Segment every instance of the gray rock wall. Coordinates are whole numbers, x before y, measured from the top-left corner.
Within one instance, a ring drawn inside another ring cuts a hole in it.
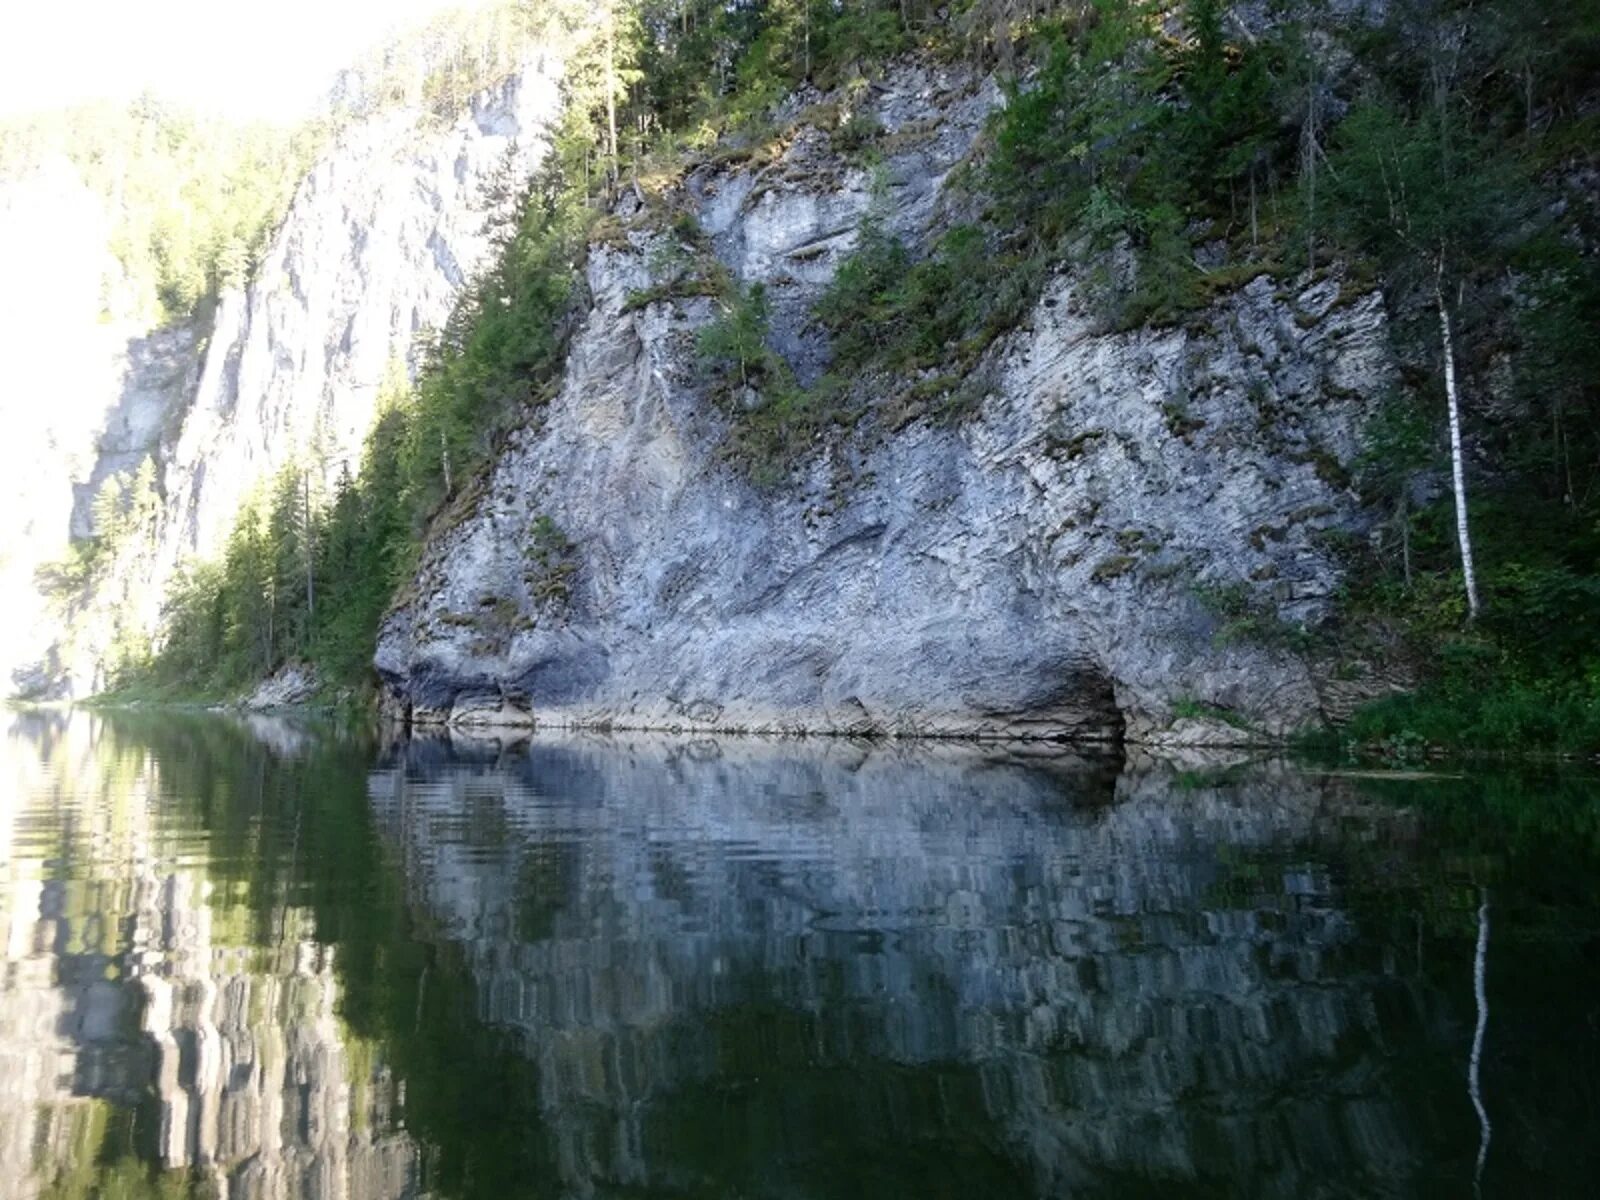
[[[1322,716],[1315,671],[1271,633],[1317,622],[1339,580],[1326,534],[1362,531],[1365,521],[1344,481],[1369,404],[1391,379],[1382,302],[1331,279],[1249,282],[1185,327],[1100,331],[1070,269],[1050,283],[1025,326],[999,344],[986,365],[994,386],[974,415],[954,428],[922,420],[885,438],[868,432],[803,457],[783,487],[755,488],[717,453],[727,419],[698,378],[692,337],[715,311],[703,297],[631,306],[662,236],[627,204],[628,246],[595,247],[588,269],[593,302],[571,348],[564,388],[541,419],[512,438],[473,509],[440,522],[411,593],[384,626],[377,661],[392,712],[420,723],[527,724],[997,736],[1108,736],[1195,741],[1281,736]],[[850,247],[869,202],[869,173],[833,152],[823,131],[802,129],[777,161],[760,168],[696,171],[685,191],[720,260],[741,280],[767,283],[775,310],[773,341],[804,377],[819,371],[827,345],[806,314]],[[907,69],[867,101],[888,132],[886,224],[908,240],[930,237],[963,201],[945,182],[973,145],[993,91],[974,80]],[[578,546],[569,603],[541,601],[531,525],[545,515]],[[1232,637],[1207,588],[1245,596],[1261,637]]]

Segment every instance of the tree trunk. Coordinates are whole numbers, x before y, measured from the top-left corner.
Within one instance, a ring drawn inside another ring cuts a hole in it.
[[[1443,266],[1441,261],[1435,289],[1441,336],[1448,409],[1453,487],[1458,541],[1468,603],[1468,620],[1475,621],[1480,609],[1469,529],[1462,445],[1460,409],[1451,319],[1443,288]]]
[[[1308,80],[1306,121],[1302,131],[1302,168],[1306,181],[1307,212],[1306,220],[1307,270],[1313,272],[1316,268],[1317,171],[1318,105],[1317,77],[1314,70]]]
[[[1408,500],[1407,493],[1403,486],[1397,506],[1396,520],[1401,539],[1404,587],[1407,593],[1412,590],[1412,568],[1410,546]]]
[[[811,8],[812,0],[803,0],[804,26],[804,67],[803,78],[809,82],[811,77]]]
[[[605,12],[604,43],[605,55],[605,93],[607,128],[607,147],[609,170],[609,184],[614,189],[618,178],[618,138],[616,118],[615,22],[612,4],[615,0],[608,0]]]
[[[314,531],[309,489],[309,471],[303,475],[303,500],[304,544],[308,624],[314,621],[315,611],[314,567]]]
[[[1250,198],[1251,258],[1257,257],[1259,253],[1259,233],[1258,206],[1255,163],[1252,163],[1249,176]]]

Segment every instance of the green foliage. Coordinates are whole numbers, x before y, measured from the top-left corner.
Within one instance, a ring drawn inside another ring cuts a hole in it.
[[[1600,749],[1600,676],[1580,681],[1496,679],[1491,687],[1464,688],[1452,682],[1376,702],[1357,712],[1345,734],[1356,746],[1391,755],[1397,746],[1444,747],[1480,753],[1523,754],[1533,750],[1555,753],[1593,753]]]
[[[799,388],[784,374],[767,387],[754,408],[739,412],[724,448],[725,456],[739,466],[758,487],[775,487],[783,482],[802,455],[815,449],[819,441],[834,429],[847,427],[860,416],[859,401],[838,375],[826,375],[810,388]]]
[[[539,175],[511,224],[500,232],[500,253],[492,270],[462,297],[424,364],[409,413],[400,469],[416,532],[441,504],[453,498],[482,462],[508,421],[539,399],[558,374],[569,330],[565,319],[575,295],[593,215],[579,179],[570,174],[576,136],[571,117],[550,163]]]
[[[965,371],[997,335],[1014,326],[1031,304],[1042,277],[1037,263],[1003,251],[980,226],[962,224],[946,232],[928,256],[917,261],[900,241],[887,233],[877,215],[870,213],[861,228],[854,252],[842,263],[815,309],[818,320],[832,335],[837,368],[853,371],[911,372],[939,366]]]
[[[1184,8],[1184,36],[1172,42],[1156,35],[1160,6],[1140,0],[1096,0],[1078,20],[1049,25],[1039,41],[1044,62],[1029,84],[1014,83],[998,125],[987,180],[1002,218],[1021,236],[1037,242],[1053,256],[1068,252],[1089,258],[1096,301],[1109,323],[1124,326],[1170,319],[1205,302],[1209,295],[1192,243],[1198,230],[1239,243],[1236,253],[1259,257],[1260,202],[1292,168],[1291,148],[1279,110],[1291,74],[1285,46],[1269,38],[1231,46],[1223,36],[1222,6],[1210,0],[1193,0]],[[1123,246],[1133,251],[1132,273],[1114,253]]]
[[[1368,499],[1394,512],[1382,539],[1354,559],[1346,622],[1353,630],[1387,627],[1421,670],[1418,694],[1385,701],[1356,716],[1351,736],[1370,745],[1426,744],[1489,752],[1528,747],[1567,751],[1600,748],[1594,679],[1600,678],[1600,429],[1593,322],[1600,309],[1600,279],[1585,247],[1595,245],[1594,212],[1565,198],[1563,174],[1578,169],[1593,147],[1573,153],[1570,103],[1600,82],[1600,65],[1586,41],[1597,29],[1593,5],[1525,13],[1508,3],[1481,12],[1431,13],[1439,28],[1418,26],[1433,6],[1402,10],[1364,48],[1367,70],[1346,117],[1328,134],[1324,166],[1301,174],[1310,237],[1328,252],[1374,265],[1390,300],[1400,352],[1416,365],[1407,391],[1390,398],[1369,428],[1358,480]],[[1435,488],[1417,509],[1415,481],[1443,459],[1436,304],[1453,310],[1473,454],[1467,463],[1472,525],[1484,611],[1474,626],[1465,626],[1450,499]],[[1514,417],[1473,404],[1487,383],[1493,354],[1512,364]]]
[[[672,179],[720,142],[720,161],[763,161],[785,143],[775,103],[804,82],[841,91],[808,111],[847,157],[889,151],[859,98],[889,56],[911,51],[1002,61],[1007,100],[969,171],[964,222],[919,245],[893,236],[878,197],[813,315],[832,340],[833,371],[803,388],[771,345],[771,301],[759,283],[737,289],[683,216],[651,253],[649,282],[625,307],[695,294],[716,297],[719,313],[695,339],[701,365],[732,413],[725,451],[759,483],[776,483],[820,441],[870,416],[882,430],[981,395],[984,350],[1026,319],[1051,272],[1070,264],[1079,295],[1109,328],[1179,320],[1264,271],[1283,276],[1336,261],[1385,288],[1408,368],[1369,429],[1355,482],[1389,520],[1373,546],[1355,551],[1346,625],[1389,631],[1432,670],[1426,693],[1476,713],[1502,690],[1531,714],[1538,696],[1580,729],[1599,643],[1593,581],[1600,576],[1600,343],[1592,334],[1600,293],[1594,207],[1571,186],[1594,166],[1591,103],[1600,74],[1595,6],[1403,3],[1377,28],[1344,20],[1311,0],[1281,0],[1268,27],[1242,32],[1219,0],[1099,0],[1019,6],[997,0],[714,3],[709,0],[641,0],[637,4],[556,5],[539,20],[572,31],[568,110],[549,165],[500,237],[498,265],[465,299],[424,359],[414,387],[395,389],[359,470],[315,502],[312,526],[269,497],[257,518],[242,520],[223,562],[194,572],[178,597],[163,659],[187,679],[243,679],[291,656],[311,657],[341,680],[365,676],[378,621],[430,525],[464,513],[503,431],[531,419],[558,380],[586,244],[622,180]],[[1474,429],[1474,513],[1487,615],[1463,635],[1447,501],[1426,483],[1441,455],[1436,347],[1422,290],[1438,285],[1459,308],[1463,374],[1480,390],[1491,354],[1503,356],[1522,415]],[[1305,631],[1284,627],[1242,588],[1207,594],[1220,638],[1245,637],[1305,650]],[[560,599],[572,554],[533,529],[528,572]],[[190,254],[163,251],[176,297],[196,294]],[[1473,738],[1517,726],[1507,710],[1472,718]],[[459,93],[476,68],[466,55],[439,94]],[[317,612],[294,580],[310,556]],[[612,244],[625,233],[618,219],[604,219]],[[86,566],[61,564],[64,587]]]
[[[1388,498],[1405,490],[1416,472],[1436,461],[1438,449],[1433,433],[1433,420],[1407,396],[1393,394],[1384,399],[1363,430],[1363,446],[1356,463],[1356,470],[1362,486],[1371,494]]]
[[[695,348],[702,364],[709,369],[725,388],[758,388],[781,379],[784,374],[782,361],[766,344],[770,326],[770,308],[764,285],[758,282],[737,291],[730,298],[720,303],[720,315],[698,331]]]
[[[801,82],[810,81],[828,89],[919,43],[939,42],[949,36],[931,0],[773,0],[727,4],[704,0],[641,0],[638,6],[638,84],[630,96],[629,126],[685,136],[704,144],[707,131],[751,135],[765,124],[773,106]],[[857,127],[850,136],[866,135],[866,129]]]
[[[700,363],[716,390],[727,399],[733,422],[723,453],[761,487],[780,484],[798,458],[831,426],[849,422],[848,397],[837,376],[827,376],[809,388],[800,388],[784,360],[768,346],[770,312],[764,288],[758,282],[723,301],[721,315],[698,332],[696,345]]]
[[[1191,696],[1183,696],[1174,701],[1172,707],[1173,717],[1180,719],[1191,719],[1215,721],[1220,722],[1245,733],[1253,733],[1252,725],[1230,709],[1199,700]]]
[[[98,104],[0,124],[0,177],[19,177],[58,157],[70,161],[90,190],[104,201],[111,222],[111,247],[123,268],[123,278],[104,281],[108,314],[171,321],[187,317],[215,298],[220,289],[243,282],[252,272],[323,134],[318,127],[288,129],[262,124],[235,126],[171,106],[146,95],[124,107]]]
[[[95,1097],[69,1109],[63,1118],[68,1136],[62,1140],[75,1151],[56,1162],[41,1193],[41,1200],[215,1200],[217,1194],[212,1182],[185,1168],[163,1169],[140,1157],[139,1116],[117,1111],[109,1102]]]
[[[833,336],[833,347],[837,362],[843,367],[860,367],[872,361],[880,350],[901,340],[904,316],[901,311],[902,290],[913,264],[906,246],[885,231],[880,215],[871,209],[860,226],[854,251],[840,264],[828,288],[814,309],[820,322]]]
[[[161,499],[156,487],[154,459],[146,456],[131,475],[109,474],[96,492],[90,507],[92,533],[86,538],[74,540],[61,560],[43,565],[35,581],[42,593],[66,604],[96,584],[123,554],[147,548],[154,534]]]
[[[525,576],[531,600],[537,605],[564,605],[570,598],[571,580],[577,569],[577,547],[547,514],[538,514],[531,524],[527,544],[528,567]]]
[[[837,151],[851,158],[861,158],[883,131],[877,119],[867,112],[857,109],[833,132],[832,144]]]
[[[817,432],[828,424],[851,424],[857,414],[839,401],[847,377],[868,377],[880,389],[879,410],[897,425],[924,413],[957,413],[976,385],[968,375],[990,342],[1016,325],[1034,302],[1045,273],[1045,260],[1005,250],[979,225],[959,225],[946,232],[927,257],[916,259],[902,242],[888,233],[875,212],[868,212],[852,253],[842,262],[814,310],[818,323],[831,334],[835,370],[817,386],[825,394],[793,399],[787,409]],[[930,370],[938,372],[906,387],[905,376]]]
[[[1271,605],[1247,584],[1233,583],[1216,585],[1197,585],[1193,590],[1195,597],[1216,622],[1212,636],[1217,645],[1245,642],[1303,651],[1312,646],[1313,636],[1303,627],[1281,620]]]
[[[1513,168],[1465,122],[1454,120],[1447,106],[1436,105],[1419,115],[1408,114],[1380,95],[1364,98],[1338,126],[1324,186],[1329,223],[1354,251],[1378,259],[1392,288],[1403,281],[1433,281],[1442,270],[1453,279],[1476,263],[1503,262],[1516,217],[1516,201],[1531,196],[1510,174]]]
[[[664,300],[697,296],[721,297],[729,291],[731,284],[727,271],[708,249],[705,239],[691,215],[679,214],[667,236],[652,249],[646,262],[652,282],[649,287],[631,292],[624,303],[623,312],[631,312]]]
[[[516,70],[532,45],[556,38],[559,6],[526,4],[523,0],[499,0],[491,4],[451,9],[414,28],[404,30],[343,72],[335,92],[335,120],[341,122],[391,108],[420,109],[434,119],[448,120],[459,114],[475,95],[503,81]]]

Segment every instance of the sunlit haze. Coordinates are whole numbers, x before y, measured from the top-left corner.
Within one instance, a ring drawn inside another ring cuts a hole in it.
[[[15,4],[6,16],[0,44],[0,117],[92,100],[128,98],[148,88],[159,95],[237,117],[290,118],[301,114],[321,95],[338,69],[394,31],[446,10],[482,6],[487,0],[281,0],[271,5],[246,5],[233,0],[85,0],[71,5]]]

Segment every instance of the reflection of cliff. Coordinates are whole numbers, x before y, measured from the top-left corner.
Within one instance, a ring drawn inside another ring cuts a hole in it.
[[[391,1131],[392,1084],[370,1044],[349,1040],[334,1012],[339,993],[332,952],[312,941],[308,913],[278,897],[250,897],[239,886],[214,883],[196,833],[174,820],[158,762],[134,742],[122,747],[103,723],[80,715],[69,722],[17,716],[0,751],[0,778],[13,784],[0,801],[0,939],[5,956],[0,985],[0,1177],[9,1195],[74,1194],[74,1180],[90,1181],[97,1156],[143,1148],[164,1168],[188,1168],[217,1195],[233,1197],[382,1197],[415,1192],[418,1161],[405,1135]],[[271,936],[257,936],[264,912]]]
[[[1111,778],[1086,764],[1038,769],[949,748],[861,750],[844,743],[703,743],[539,738],[531,750],[469,767],[410,746],[395,770],[373,775],[373,801],[402,857],[408,889],[470,964],[482,1019],[517,1033],[538,1070],[540,1107],[569,1187],[676,1187],[688,1194],[854,1194],[864,1163],[935,1190],[1001,1186],[1048,1196],[1096,1190],[1126,1178],[1191,1184],[1257,1178],[1267,1194],[1305,1195],[1331,1177],[1359,1186],[1403,1176],[1417,1165],[1412,1115],[1391,1098],[1385,1040],[1419,1018],[1418,999],[1399,981],[1350,967],[1351,927],[1321,870],[1287,866],[1255,879],[1227,864],[1292,848],[1361,810],[1350,797],[1300,778],[1264,776],[1227,792]]]

